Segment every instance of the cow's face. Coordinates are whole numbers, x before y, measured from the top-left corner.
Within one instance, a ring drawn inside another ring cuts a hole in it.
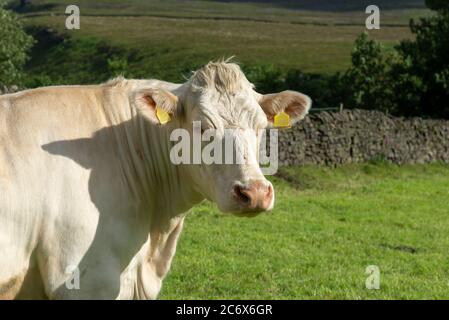
[[[154,92],[151,98],[159,108],[165,108],[170,115],[177,118],[180,127],[190,134],[190,164],[184,166],[194,183],[197,190],[216,203],[221,211],[247,216],[253,216],[261,212],[272,210],[274,203],[274,190],[272,185],[263,175],[258,162],[259,145],[263,128],[271,127],[275,115],[281,112],[287,113],[293,122],[302,119],[310,108],[311,100],[301,93],[289,91],[268,95],[257,94],[237,65],[228,63],[210,63],[194,74],[190,80],[184,84],[181,92],[171,93],[158,90]],[[194,146],[196,136],[202,138],[201,147]]]

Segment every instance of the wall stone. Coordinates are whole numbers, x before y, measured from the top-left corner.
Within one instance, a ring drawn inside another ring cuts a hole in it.
[[[449,162],[449,120],[430,120],[418,118],[405,118],[388,116],[381,112],[355,109],[332,113],[324,112],[310,115],[291,129],[279,131],[279,156],[281,165],[307,164],[336,165],[350,163],[364,162],[376,159],[385,159],[396,164],[417,163],[426,163],[438,161]]]

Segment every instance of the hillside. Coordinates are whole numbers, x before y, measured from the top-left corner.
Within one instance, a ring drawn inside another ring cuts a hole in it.
[[[104,42],[111,46],[133,51],[136,59],[128,61],[132,76],[156,76],[171,80],[181,80],[182,74],[208,61],[222,57],[232,56],[245,65],[273,65],[283,69],[298,68],[304,71],[329,74],[345,69],[350,63],[350,55],[355,37],[365,30],[366,15],[360,1],[307,0],[290,2],[282,1],[161,1],[125,0],[120,2],[108,0],[93,1],[81,0],[77,2],[81,10],[81,30],[65,30],[65,7],[73,2],[69,0],[52,1],[37,0],[21,14],[29,27],[49,27],[71,38],[80,40],[93,39]],[[390,48],[400,40],[411,36],[408,27],[408,19],[430,14],[423,6],[423,0],[396,1],[394,6],[388,1],[381,0],[382,30],[371,31],[370,35]],[[38,68],[53,62],[40,59],[31,61],[29,69]],[[39,51],[39,57],[46,54]],[[45,45],[40,48],[49,49]]]

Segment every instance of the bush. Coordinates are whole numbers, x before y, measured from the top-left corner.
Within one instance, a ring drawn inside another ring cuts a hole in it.
[[[346,106],[351,108],[374,109],[390,112],[392,111],[391,98],[390,80],[388,72],[388,66],[380,44],[368,39],[367,33],[363,33],[356,39],[354,48],[352,54],[352,66],[347,70],[342,79],[344,86],[349,89],[348,94],[344,100]]]
[[[384,53],[380,44],[368,39],[367,34],[363,34],[357,38],[352,55],[352,65],[343,77],[343,85],[350,90],[345,100],[346,107],[355,108],[375,109],[403,116],[422,116],[442,118],[449,118],[449,12],[445,9],[439,9],[436,15],[426,18],[422,18],[417,22],[411,19],[410,28],[416,39],[403,41],[395,48],[394,52],[388,54]]]
[[[84,84],[91,84],[103,82],[113,77],[120,75],[128,77],[132,77],[129,64],[129,61],[136,63],[138,62],[135,51],[113,46],[95,38],[85,38],[75,39],[46,28],[36,28],[29,31],[36,37],[37,43],[32,51],[32,59],[28,62],[27,67],[29,75],[25,85],[30,88],[45,85]]]
[[[294,90],[302,92],[312,97],[314,107],[323,108],[337,108],[342,101],[345,94],[342,82],[342,76],[338,73],[332,76],[310,73],[306,73],[298,69],[292,69],[285,71],[280,70],[272,65],[258,65],[254,66],[244,66],[243,69],[248,79],[256,86],[256,90],[262,94],[277,92],[285,90]]]
[[[0,0],[0,86],[20,85],[23,78],[23,67],[28,58],[27,52],[33,46],[33,39],[24,32],[22,25],[15,14],[12,12],[4,9],[4,3]]]
[[[140,78],[147,79],[152,78],[163,79],[167,81],[180,82],[190,75],[191,71],[200,67],[203,63],[194,63],[190,60],[180,61],[173,65],[167,65],[147,55],[148,53],[125,47],[110,44],[103,40],[93,37],[72,37],[67,33],[61,33],[44,26],[35,26],[27,30],[37,41],[32,51],[31,57],[26,66],[28,73],[26,85],[31,88],[46,84],[60,85],[81,84],[97,84],[119,75],[129,78]]]
[[[345,89],[342,83],[342,77],[340,73],[337,73],[331,76],[311,73],[306,73],[300,70],[292,69],[287,72],[285,79],[285,89],[298,91],[309,95],[312,99],[314,108],[338,108],[340,104],[344,101]]]
[[[107,63],[109,74],[110,74],[115,77],[118,76],[122,76],[126,75],[130,77],[128,70],[129,70],[128,61],[126,57],[122,56],[111,56],[113,57],[107,59]]]
[[[425,2],[427,7],[428,7],[432,10],[442,11],[449,10],[449,2],[446,0],[426,0]]]
[[[398,113],[405,113],[410,108],[406,105],[413,105],[413,114],[449,118],[449,11],[438,11],[437,15],[427,18],[422,18],[417,22],[411,21],[410,26],[412,33],[416,35],[416,41],[403,41],[397,48],[397,52],[400,58],[399,62],[393,63],[393,70],[392,74],[395,80],[398,78],[406,80],[402,82],[394,83],[394,91],[403,100],[397,101]],[[409,98],[404,99],[403,91],[409,90]]]
[[[256,66],[242,67],[247,77],[256,87],[259,92],[265,94],[284,90],[285,86],[285,78],[283,74],[280,70],[276,68],[272,65],[260,65]]]

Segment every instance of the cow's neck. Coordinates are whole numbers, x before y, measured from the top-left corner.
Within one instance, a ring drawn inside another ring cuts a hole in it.
[[[145,191],[147,196],[153,200],[151,206],[155,215],[161,215],[173,217],[187,211],[195,204],[204,198],[193,189],[194,183],[189,174],[187,167],[173,164],[170,158],[170,151],[173,145],[170,139],[170,133],[173,128],[179,128],[179,123],[175,120],[164,128],[156,127],[143,120],[145,135],[141,145],[143,149],[142,154],[145,164],[146,171],[144,181],[141,183],[146,184]]]
[[[112,115],[106,115],[117,124],[111,126],[117,147],[117,153],[125,186],[143,214],[148,216],[152,224],[162,225],[169,222],[169,220],[186,212],[195,204],[203,200],[202,196],[193,189],[193,183],[185,167],[174,165],[170,160],[170,150],[172,145],[170,141],[170,131],[180,126],[175,119],[164,127],[160,127],[149,123],[146,119],[137,115],[137,112],[132,105],[127,104],[126,112],[111,110]],[[123,121],[119,118],[123,115]]]

